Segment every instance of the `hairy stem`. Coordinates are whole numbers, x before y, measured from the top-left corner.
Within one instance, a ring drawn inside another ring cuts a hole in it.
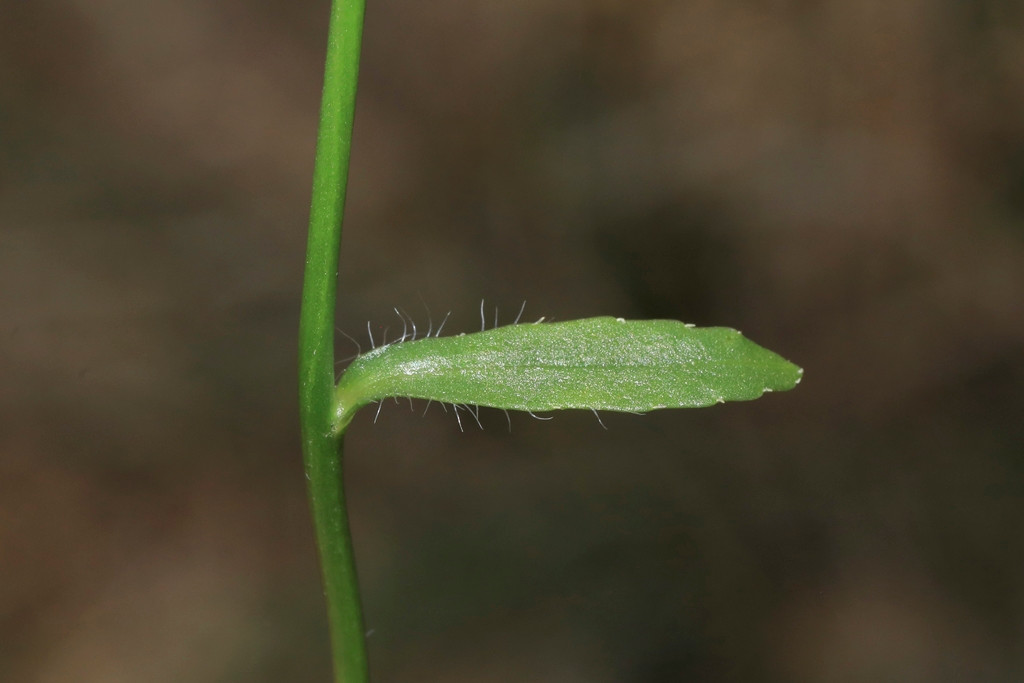
[[[332,0],[324,81],[314,172],[311,213],[300,321],[299,351],[300,414],[304,463],[327,604],[336,683],[364,683],[368,680],[363,621],[344,495],[342,433],[334,427],[334,325],[341,227],[345,201],[365,0]]]

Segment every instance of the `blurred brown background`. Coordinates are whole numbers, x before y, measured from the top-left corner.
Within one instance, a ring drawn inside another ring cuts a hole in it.
[[[526,318],[664,317],[736,327],[806,368],[796,392],[702,411],[623,415],[560,414],[549,423],[487,410],[461,434],[452,414],[392,404],[356,419],[348,441],[347,472],[376,682],[1017,681],[1024,679],[1024,94],[1024,11],[1012,0],[635,1],[369,2],[339,308],[339,327],[366,344],[365,321],[395,334],[397,305],[425,324],[453,311],[447,332],[477,329],[480,299],[508,323],[526,299]],[[326,2],[0,0],[0,680],[7,682],[328,681],[325,625],[298,447],[295,366],[298,303],[327,11]],[[340,338],[339,358],[355,349]]]

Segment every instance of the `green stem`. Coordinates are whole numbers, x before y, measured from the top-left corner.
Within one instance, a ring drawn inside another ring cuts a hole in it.
[[[299,332],[300,413],[304,462],[326,596],[336,683],[366,683],[368,679],[364,632],[357,579],[345,503],[342,461],[342,430],[336,428],[334,402],[334,326],[341,227],[345,201],[365,0],[332,0],[322,104],[314,170],[311,213]]]

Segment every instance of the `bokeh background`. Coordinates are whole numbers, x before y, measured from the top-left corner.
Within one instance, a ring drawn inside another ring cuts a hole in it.
[[[526,300],[525,318],[660,317],[735,327],[806,368],[800,388],[751,403],[636,416],[563,413],[550,422],[486,410],[461,433],[452,414],[390,403],[351,426],[346,464],[375,681],[654,683],[681,681],[878,682],[1024,680],[1024,10],[1016,1],[519,0],[515,2],[372,0],[368,10],[337,324],[365,346],[367,321],[394,336],[399,306],[424,326],[451,311],[446,331],[478,329],[480,299],[506,323]],[[8,683],[328,681],[330,663],[297,435],[295,340],[327,2],[3,0],[0,4],[0,679]],[[356,349],[341,336],[339,358]]]

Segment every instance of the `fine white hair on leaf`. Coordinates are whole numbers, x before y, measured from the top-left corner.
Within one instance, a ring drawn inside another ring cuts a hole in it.
[[[415,341],[417,337],[417,327],[413,318],[413,317],[406,312],[402,308],[401,310],[402,314],[408,319],[411,327],[411,337],[410,341]]]
[[[511,324],[515,325],[518,324],[525,309],[526,304],[526,300],[524,299],[517,315],[513,323]]]
[[[596,409],[592,409],[592,411],[594,415],[601,427],[607,431],[607,426],[602,422],[601,418]]]
[[[361,346],[357,340],[339,328],[336,328],[339,333],[348,339],[356,346],[357,350],[357,355],[362,355],[362,350]]]
[[[473,416],[480,430],[484,430],[482,424],[479,418],[479,406],[463,405],[464,409],[471,415]]]
[[[405,318],[399,311],[397,307],[392,308],[396,314],[400,319],[402,323],[403,327],[401,339],[400,338],[399,342],[403,342],[407,339],[408,329],[407,323]]]
[[[443,329],[445,324],[451,315],[451,311],[447,312],[437,330],[435,333],[435,338],[440,337],[441,332]]]

